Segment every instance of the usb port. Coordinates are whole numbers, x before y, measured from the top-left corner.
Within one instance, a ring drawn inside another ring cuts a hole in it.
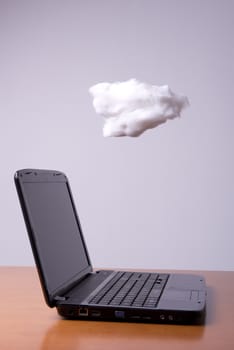
[[[143,316],[142,319],[148,321],[152,320],[153,319],[149,316]]]
[[[141,318],[141,316],[135,315],[128,317],[133,320],[140,320]]]
[[[91,317],[100,317],[101,316],[101,312],[99,311],[91,311]]]

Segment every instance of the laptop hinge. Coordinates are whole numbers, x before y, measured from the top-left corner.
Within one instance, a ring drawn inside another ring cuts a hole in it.
[[[59,301],[65,301],[67,298],[63,296],[56,296],[55,295],[54,300]]]

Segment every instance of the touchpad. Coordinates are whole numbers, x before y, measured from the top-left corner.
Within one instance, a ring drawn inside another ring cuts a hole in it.
[[[191,291],[184,290],[168,289],[170,290],[165,290],[162,296],[162,299],[165,300],[190,300],[191,298]]]

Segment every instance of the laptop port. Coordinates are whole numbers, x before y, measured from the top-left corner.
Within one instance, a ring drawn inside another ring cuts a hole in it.
[[[116,318],[120,319],[124,319],[125,317],[125,312],[120,310],[116,310],[114,313]]]
[[[81,307],[80,309],[79,307],[78,315],[81,316],[88,316],[88,309],[83,307]]]
[[[91,317],[100,317],[101,316],[101,312],[99,311],[91,311]]]
[[[136,320],[140,320],[141,318],[141,316],[137,315],[132,315],[134,316],[130,316],[129,319]]]
[[[144,316],[143,315],[142,320],[149,321],[153,320],[152,319],[152,317],[148,316]]]

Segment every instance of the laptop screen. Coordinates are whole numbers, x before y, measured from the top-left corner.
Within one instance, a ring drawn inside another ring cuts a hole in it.
[[[59,288],[63,288],[64,284],[72,280],[90,265],[83,240],[78,220],[75,214],[70,194],[66,181],[51,181],[47,182],[39,181],[38,182],[34,181],[24,181],[23,186],[23,195],[27,208],[35,242],[34,241],[48,291],[51,293]]]

